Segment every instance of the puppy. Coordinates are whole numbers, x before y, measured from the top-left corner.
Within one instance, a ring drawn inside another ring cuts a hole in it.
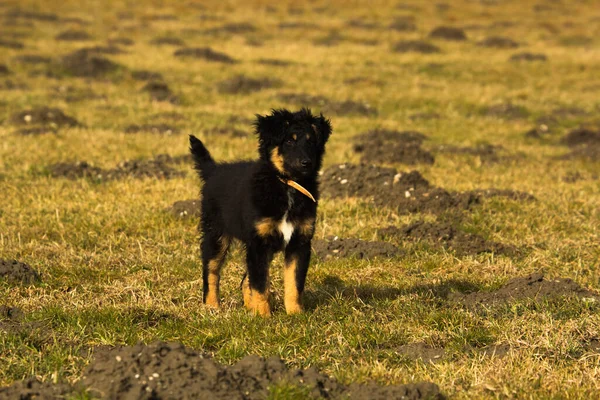
[[[203,269],[203,302],[213,308],[219,308],[219,284],[222,265],[232,239],[238,239],[245,245],[247,273],[242,282],[244,304],[251,311],[262,316],[269,316],[271,312],[268,296],[269,288],[269,268],[274,254],[280,251],[285,252],[284,283],[285,308],[288,314],[302,312],[301,297],[303,292],[311,254],[311,242],[314,232],[318,198],[318,173],[321,167],[326,143],[332,131],[330,121],[321,115],[314,117],[308,108],[293,113],[285,109],[279,109],[266,116],[256,115],[255,128],[259,143],[259,160],[228,163],[216,163],[200,140],[190,135],[190,150],[194,158],[195,168],[204,182],[201,201],[202,209],[200,228],[203,234],[201,246]]]

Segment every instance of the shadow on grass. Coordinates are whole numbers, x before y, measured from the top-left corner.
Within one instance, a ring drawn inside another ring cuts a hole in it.
[[[437,284],[428,284],[416,285],[405,288],[400,288],[387,285],[380,285],[362,284],[354,285],[348,284],[338,277],[333,275],[328,275],[318,285],[316,290],[307,292],[306,300],[306,305],[308,309],[313,309],[321,305],[329,303],[334,299],[340,297],[351,300],[359,300],[365,303],[375,302],[385,300],[393,300],[399,297],[409,295],[418,295],[424,297],[433,298],[442,301],[446,300],[449,294],[455,292],[468,293],[480,290],[481,287],[471,282],[464,280],[451,279]]]

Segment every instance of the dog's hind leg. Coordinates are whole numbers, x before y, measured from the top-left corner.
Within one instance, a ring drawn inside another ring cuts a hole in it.
[[[246,250],[247,254],[246,258],[247,264],[247,270],[248,274],[242,285],[244,301],[245,306],[251,311],[264,317],[270,316],[271,312],[268,295],[269,287],[269,266],[272,259],[272,252],[258,244],[248,245]]]
[[[205,232],[202,242],[203,279],[203,300],[206,305],[212,308],[219,308],[219,291],[220,273],[230,242],[230,238],[226,236],[209,233]]]
[[[301,297],[304,290],[305,282],[310,260],[311,248],[310,241],[302,243],[292,240],[286,249],[285,254],[284,281],[284,303],[287,314],[293,314],[302,312],[303,308],[301,302]]]

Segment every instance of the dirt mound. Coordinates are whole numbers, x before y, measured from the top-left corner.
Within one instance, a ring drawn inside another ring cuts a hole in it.
[[[524,106],[515,105],[511,103],[504,103],[482,108],[482,114],[489,117],[495,117],[509,120],[522,119],[527,118],[530,114],[528,110]]]
[[[388,242],[368,241],[352,238],[342,239],[337,237],[333,237],[326,240],[317,239],[312,242],[312,246],[316,257],[322,260],[333,258],[345,258],[372,259],[378,257],[382,257],[389,258],[400,254],[400,251],[395,246]]]
[[[50,175],[54,177],[64,177],[70,179],[86,178],[101,179],[104,175],[104,170],[98,167],[96,167],[84,161],[73,163],[58,163],[50,165],[48,168]]]
[[[311,397],[336,399],[341,398],[359,399],[370,398],[443,399],[437,385],[425,382],[416,384],[402,385],[378,386],[373,384],[361,385],[343,385],[312,368],[305,370],[289,370],[280,358],[274,357],[264,359],[257,356],[248,356],[232,366],[224,366],[180,344],[157,342],[147,346],[140,344],[96,351],[94,360],[85,371],[81,384],[90,389],[92,393],[107,398],[132,398],[175,399],[179,398],[244,399],[266,399],[271,385],[281,382],[309,388]]]
[[[422,141],[426,139],[426,136],[416,131],[405,131],[403,132],[377,129],[362,134],[356,137],[356,142],[353,149],[360,154],[362,162],[371,163],[401,163],[410,165],[421,164],[434,164],[434,158],[431,153],[421,148]]]
[[[464,41],[468,39],[464,30],[456,27],[441,26],[437,27],[430,32],[429,37],[434,38],[449,40],[456,41]]]
[[[280,87],[283,83],[277,79],[269,78],[251,78],[244,75],[238,75],[220,82],[217,85],[219,92],[226,94],[246,94],[262,90],[264,89]]]
[[[29,64],[33,65],[40,64],[46,64],[51,62],[53,60],[49,57],[43,56],[35,54],[22,54],[24,55],[19,55],[15,57],[15,61],[25,64]]]
[[[596,162],[600,162],[600,146],[596,145],[583,145],[575,148],[570,152],[557,158],[564,160],[581,159]]]
[[[41,382],[35,378],[33,377],[17,382],[7,387],[0,388],[0,400],[21,399],[38,399],[51,400],[68,398],[68,394],[72,393],[73,389],[69,386],[65,384],[54,384],[46,382]]]
[[[175,202],[168,210],[171,214],[177,218],[181,218],[200,217],[201,213],[201,204],[200,200],[196,199],[192,199],[188,200],[184,200]]]
[[[577,283],[572,280],[567,278],[551,279],[545,279],[544,274],[538,272],[527,276],[512,279],[499,289],[491,292],[478,292],[465,294],[461,293],[451,293],[448,298],[467,307],[475,307],[481,305],[490,305],[530,299],[535,300],[558,298],[564,296],[575,296],[581,298],[586,298],[600,300],[600,296],[587,289],[580,287]]]
[[[124,46],[131,46],[135,44],[135,43],[132,39],[128,38],[121,37],[118,37],[114,38],[108,39],[107,43],[110,45],[117,46],[121,45]]]
[[[232,34],[242,34],[253,33],[257,31],[257,28],[253,25],[246,22],[240,23],[231,23],[223,25],[218,27],[208,29],[204,32],[209,35]]]
[[[12,40],[0,39],[0,47],[2,47],[12,49],[23,49],[25,45],[21,42],[16,41]]]
[[[51,176],[56,177],[64,177],[69,179],[88,178],[105,181],[120,179],[130,177],[138,179],[146,178],[169,179],[183,176],[186,174],[170,167],[169,164],[177,164],[189,161],[188,155],[177,157],[172,157],[166,154],[156,156],[154,159],[146,160],[129,160],[119,163],[115,168],[109,169],[104,169],[93,166],[84,161],[73,163],[59,163],[48,166],[47,168]]]
[[[152,100],[162,102],[167,101],[173,104],[179,104],[179,98],[174,94],[166,83],[158,81],[150,81],[140,90],[148,92]]]
[[[259,64],[278,67],[285,67],[295,65],[295,63],[294,62],[280,59],[272,58],[262,58],[255,61]]]
[[[502,146],[489,144],[481,144],[473,146],[461,146],[445,145],[439,146],[436,150],[442,153],[451,154],[461,154],[470,155],[478,157],[482,164],[492,164],[500,162],[504,160],[509,160],[517,157],[514,155],[508,155]]]
[[[561,143],[570,147],[575,147],[581,145],[600,145],[600,130],[594,130],[586,128],[579,128],[571,131],[565,136],[561,139]]]
[[[326,169],[321,177],[323,195],[329,197],[342,197],[351,196],[362,197],[372,200],[375,204],[392,208],[401,214],[421,212],[439,213],[449,209],[468,209],[479,202],[479,197],[471,193],[450,193],[440,188],[430,187],[429,182],[422,177],[417,171],[406,173],[396,173],[396,169],[365,165],[343,164]]]
[[[204,47],[200,48],[183,48],[178,50],[173,54],[177,57],[203,59],[208,61],[219,62],[229,64],[234,64],[238,62],[226,54],[212,50],[210,47]]]
[[[62,62],[62,66],[66,71],[74,76],[81,77],[98,78],[103,77],[122,68],[122,66],[106,58],[99,55],[98,52],[87,49],[80,49],[63,57]]]
[[[6,260],[0,259],[0,279],[13,283],[20,282],[26,284],[36,283],[41,281],[41,275],[27,264],[14,260]]]
[[[132,79],[142,81],[161,81],[163,78],[162,74],[158,72],[149,71],[147,70],[136,70],[131,72],[131,75]]]
[[[390,29],[401,32],[409,32],[416,31],[417,27],[414,21],[414,18],[410,16],[401,16],[394,19],[394,21],[387,27]]]
[[[49,132],[54,132],[63,127],[76,127],[81,125],[76,119],[67,115],[61,110],[57,108],[51,108],[43,106],[36,108],[22,111],[15,113],[10,117],[10,121],[13,125],[21,127],[18,132],[22,134],[37,134]]]
[[[179,129],[173,126],[166,124],[148,124],[138,125],[134,124],[128,126],[124,129],[125,133],[131,133],[148,132],[157,134],[170,135],[179,133]]]
[[[477,43],[478,46],[491,48],[504,49],[515,48],[519,47],[519,44],[513,40],[507,37],[497,36],[491,36]]]
[[[361,18],[355,18],[357,19],[352,19],[346,22],[346,25],[353,28],[356,28],[368,30],[374,30],[380,27],[379,23],[378,23],[374,21],[367,21]]]
[[[521,53],[517,53],[512,55],[509,59],[509,60],[514,62],[525,61],[532,62],[536,61],[540,61],[544,62],[548,60],[547,56],[545,54],[539,53],[523,52]]]
[[[91,35],[85,31],[81,30],[70,29],[62,32],[55,36],[55,40],[62,41],[88,41],[93,39]]]
[[[215,127],[213,128],[208,130],[205,132],[209,134],[222,135],[227,135],[233,137],[246,137],[250,134],[249,133],[243,130],[231,127]]]
[[[23,10],[19,8],[14,9],[10,10],[4,15],[11,19],[18,18],[32,20],[42,21],[47,22],[58,21],[59,19],[58,15],[55,14],[38,12],[33,11]]]
[[[434,45],[424,41],[418,40],[409,40],[397,42],[392,48],[394,52],[402,53],[413,52],[425,54],[441,53],[441,49]]]
[[[371,46],[377,45],[379,42],[375,39],[367,39],[358,37],[354,37],[348,36],[343,34],[337,30],[332,30],[326,35],[322,37],[318,38],[313,41],[314,44],[320,46],[335,46],[343,42],[348,42],[356,44]]]
[[[0,75],[6,75],[10,74],[10,70],[8,68],[5,64],[0,64]]]
[[[491,253],[503,255],[515,255],[517,251],[513,246],[506,245],[496,242],[488,241],[479,235],[464,232],[457,228],[453,222],[441,221],[432,222],[418,221],[414,223],[400,227],[391,226],[378,231],[380,235],[385,238],[390,237],[413,241],[417,242],[424,241],[431,244],[435,247],[443,248],[454,251],[458,256],[475,255],[485,253]]]
[[[442,360],[445,354],[445,348],[435,348],[421,342],[417,343],[413,343],[401,346],[395,349],[396,353],[410,360],[415,361],[419,360],[425,363],[436,363]]]
[[[112,45],[108,46],[96,46],[83,48],[78,51],[83,51],[91,53],[100,54],[107,54],[112,55],[121,54],[125,54],[126,52],[120,48],[116,46]]]
[[[170,37],[166,36],[168,37],[157,37],[150,41],[150,45],[151,44],[159,46],[165,45],[174,46],[183,46],[186,44],[185,43],[182,39],[174,37]]]
[[[367,103],[349,100],[337,102],[320,95],[312,95],[304,93],[279,93],[277,96],[278,99],[284,102],[293,104],[302,107],[314,107],[318,108],[325,114],[332,114],[340,116],[353,114],[357,115],[372,116],[379,114],[376,109]]]

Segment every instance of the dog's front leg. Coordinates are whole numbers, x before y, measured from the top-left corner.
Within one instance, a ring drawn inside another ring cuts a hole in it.
[[[257,241],[247,246],[247,253],[246,257],[248,274],[243,284],[243,291],[244,303],[247,308],[254,313],[266,317],[271,316],[271,311],[269,301],[269,268],[273,252],[268,248]]]
[[[301,301],[301,297],[304,290],[305,282],[310,260],[311,250],[311,245],[310,241],[302,241],[295,237],[286,248],[285,253],[284,284],[284,301],[287,314],[301,313],[303,309]]]

